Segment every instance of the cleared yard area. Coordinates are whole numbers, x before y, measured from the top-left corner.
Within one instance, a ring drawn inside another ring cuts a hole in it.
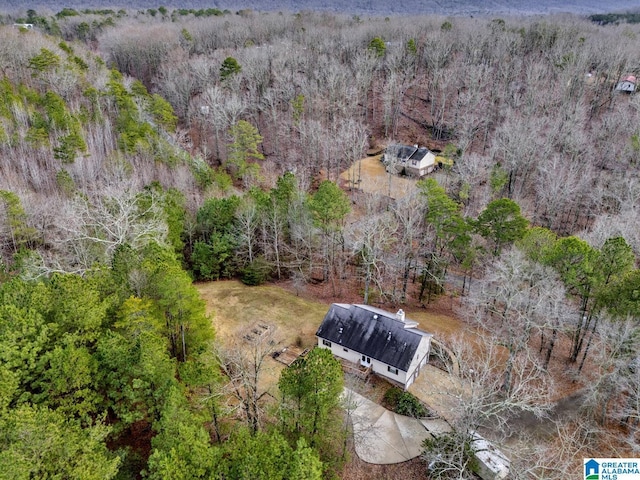
[[[295,345],[304,348],[309,348],[316,344],[315,333],[329,307],[329,302],[324,302],[296,295],[282,287],[271,285],[249,287],[236,280],[230,280],[195,284],[207,306],[207,312],[211,317],[218,339],[223,342],[260,324],[277,326],[277,336],[282,346]],[[419,328],[433,334],[439,338],[444,339],[459,335],[474,335],[467,331],[463,322],[457,318],[445,307],[436,304],[429,308],[413,308],[409,306],[403,306],[408,318],[419,322]],[[396,308],[378,306],[394,313]],[[350,303],[349,300],[335,299],[336,302]],[[447,298],[441,298],[441,302],[448,302]]]
[[[445,341],[450,338],[462,335],[462,336],[473,335],[467,328],[463,321],[456,317],[450,312],[438,307],[437,304],[429,308],[412,308],[409,306],[403,307],[407,317],[418,322],[419,324],[418,328],[433,334],[439,339]],[[447,302],[448,298],[443,298],[438,301]]]
[[[229,280],[196,284],[201,296],[205,300],[207,312],[212,319],[218,341],[225,345],[229,345],[235,342],[243,346],[243,339],[262,334],[265,326],[273,331],[272,335],[273,345],[270,346],[271,352],[281,351],[285,348],[296,346],[294,350],[310,348],[316,344],[315,333],[327,311],[327,305],[297,296],[281,288],[269,285],[249,287],[238,281]],[[273,396],[277,396],[277,384],[280,373],[286,366],[269,356],[265,359],[259,380],[260,393],[267,392]]]
[[[282,347],[297,343],[305,349],[316,344],[315,333],[328,309],[327,305],[319,302],[299,297],[279,287],[269,285],[249,287],[238,281],[231,280],[195,284],[207,306],[207,313],[211,316],[218,340],[224,342],[244,331],[252,329],[259,324],[276,326],[276,338],[281,342]]]
[[[281,372],[297,355],[316,344],[315,333],[329,307],[330,300],[347,303],[355,300],[323,298],[322,302],[312,297],[301,297],[282,287],[273,285],[249,287],[237,281],[220,281],[195,284],[205,302],[219,341],[226,345],[243,345],[243,338],[274,332],[272,352],[280,352],[287,346],[287,351],[280,354],[281,363],[270,356],[265,359],[259,381],[259,393],[278,398],[277,383]],[[443,418],[450,418],[455,409],[454,399],[460,386],[443,372],[429,364],[412,388],[412,392],[425,402]],[[408,318],[418,321],[421,329],[432,333],[439,339],[472,334],[467,332],[462,321],[453,316],[450,299],[443,298],[427,309],[404,306]],[[366,478],[423,478],[423,466],[418,459],[397,465],[374,465],[363,462],[357,455],[353,455],[340,477],[347,480],[360,480]],[[376,376],[364,390],[368,398],[379,403],[390,384]],[[377,305],[393,313],[396,307]]]
[[[402,198],[415,188],[416,180],[395,175],[391,175],[386,172],[384,166],[381,161],[381,155],[375,155],[377,156],[367,157],[356,162],[347,170],[340,175],[341,179],[345,181],[348,187],[357,188],[367,193],[376,193],[388,196],[395,199]]]
[[[288,348],[286,355],[313,347],[316,343],[315,333],[329,307],[329,301],[322,302],[311,298],[298,296],[280,286],[268,285],[249,287],[238,281],[231,280],[195,284],[205,302],[219,341],[225,345],[248,337],[261,334],[266,325],[273,330],[273,352]],[[465,333],[464,324],[443,307],[435,306],[431,309],[405,307],[407,317],[419,322],[419,328],[434,334],[437,338],[444,339]],[[286,366],[269,356],[265,362],[260,381],[260,389],[275,396],[277,392],[277,383],[281,370]],[[385,309],[395,311],[390,306]]]

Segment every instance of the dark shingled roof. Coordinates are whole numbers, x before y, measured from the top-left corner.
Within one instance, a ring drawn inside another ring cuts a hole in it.
[[[429,151],[427,148],[421,147],[420,147],[413,153],[409,159],[410,160],[416,160],[420,161],[426,156]]]
[[[365,355],[406,372],[409,367],[422,338],[428,334],[415,328],[417,324],[410,320],[405,323],[396,318],[395,314],[364,305],[332,304],[317,332],[317,336]]]
[[[387,148],[387,152],[396,157],[401,161],[405,161],[411,157],[417,150],[416,146],[400,145],[392,145]]]

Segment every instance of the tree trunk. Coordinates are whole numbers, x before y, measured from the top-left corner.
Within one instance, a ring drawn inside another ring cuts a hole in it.
[[[186,350],[185,331],[184,326],[182,323],[180,326],[181,336],[182,348],[182,352],[183,362],[186,362]]]
[[[364,296],[363,301],[365,305],[369,305],[369,292],[371,275],[370,270],[371,272],[371,267],[369,263],[367,262],[366,268],[365,279],[364,292]]]
[[[407,262],[405,263],[405,267],[403,277],[402,289],[401,300],[403,303],[406,301],[408,282],[413,261],[412,257],[409,257]]]
[[[543,369],[546,370],[548,367],[553,349],[554,347],[557,336],[557,330],[555,327],[552,332],[552,335],[546,353]]]
[[[511,390],[511,384],[513,365],[513,352],[510,351],[509,357],[507,361],[507,364],[505,368],[503,386],[502,384],[502,389],[505,393],[510,394]]]
[[[216,401],[212,400],[211,410],[216,442],[220,442],[220,432],[218,418],[218,411]],[[210,396],[213,397],[213,391],[210,385],[208,389]]]
[[[596,315],[596,319],[591,330],[590,336],[584,351],[578,370],[578,373],[580,373],[584,365],[593,337],[594,336],[596,331],[599,318]]]
[[[572,340],[570,359],[569,359],[571,363],[575,363],[580,352],[583,338],[585,334],[585,331],[588,327],[590,319],[587,315],[588,295],[583,297],[582,301],[580,321],[579,320],[578,326]]]

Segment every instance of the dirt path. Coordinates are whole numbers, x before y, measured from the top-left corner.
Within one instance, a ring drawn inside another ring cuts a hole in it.
[[[584,391],[580,391],[559,400],[552,408],[547,418],[538,418],[529,412],[522,412],[508,421],[509,434],[507,438],[522,436],[523,433],[528,435],[537,440],[545,441],[557,434],[556,425],[557,421],[575,418],[584,401],[585,397]]]

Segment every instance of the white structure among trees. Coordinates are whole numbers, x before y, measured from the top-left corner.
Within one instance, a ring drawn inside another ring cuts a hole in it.
[[[615,91],[621,91],[629,93],[634,93],[636,90],[636,77],[633,75],[626,75],[621,81],[616,84]]]
[[[332,304],[316,334],[319,347],[330,349],[334,355],[360,365],[402,386],[405,390],[414,382],[421,370],[428,362],[432,335],[416,328],[419,323],[405,318],[403,309],[394,314],[366,305]]]
[[[430,173],[435,169],[436,159],[435,154],[425,147],[401,145],[390,145],[386,150],[383,156],[382,160],[389,172],[420,178]]]

